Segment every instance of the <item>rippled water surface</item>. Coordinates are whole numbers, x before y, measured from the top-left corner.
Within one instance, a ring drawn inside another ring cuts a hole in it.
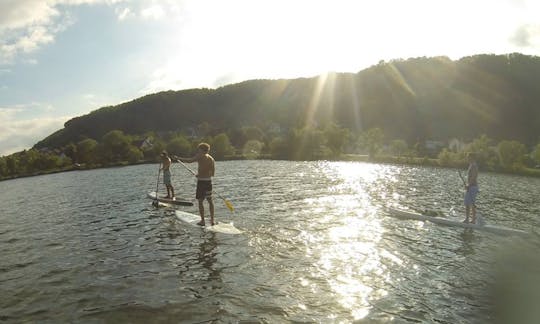
[[[176,221],[172,208],[155,209],[145,195],[156,187],[157,164],[55,174],[0,182],[0,288],[0,322],[89,322],[93,323],[204,322],[406,322],[481,323],[494,321],[492,283],[498,281],[496,252],[518,243],[538,246],[536,233],[524,239],[388,217],[386,207],[438,210],[458,219],[463,217],[461,181],[456,170],[342,162],[231,161],[218,163],[214,189],[234,204],[237,213],[231,215],[221,200],[215,203],[219,221],[232,222],[245,232],[237,236],[203,231]],[[540,179],[485,173],[480,174],[479,207],[487,223],[535,232],[540,222]],[[193,177],[175,163],[173,167],[173,179],[178,196],[193,197],[195,184]],[[186,211],[197,213],[196,207],[180,207]]]

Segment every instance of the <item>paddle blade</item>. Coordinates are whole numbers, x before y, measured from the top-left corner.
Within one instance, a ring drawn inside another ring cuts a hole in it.
[[[231,202],[227,200],[224,200],[226,207],[232,212],[234,212],[234,208]]]

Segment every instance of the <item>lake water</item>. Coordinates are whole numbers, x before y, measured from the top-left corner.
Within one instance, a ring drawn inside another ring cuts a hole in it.
[[[511,319],[539,319],[539,286],[538,237],[518,238],[388,217],[385,207],[438,210],[462,220],[462,185],[456,170],[348,162],[234,161],[219,162],[213,188],[234,205],[236,212],[232,215],[221,200],[216,199],[216,214],[219,221],[232,222],[245,233],[238,235],[226,235],[188,226],[176,220],[172,208],[155,209],[145,195],[156,188],[157,164],[72,172],[18,179],[0,182],[0,321],[10,322],[157,323],[182,323],[229,322],[254,323],[313,322],[330,323],[366,322],[489,323]],[[486,222],[534,232],[540,224],[540,179],[481,172],[478,204]],[[178,196],[193,198],[195,179],[180,165],[173,164],[173,179]],[[180,207],[185,211],[197,213],[196,207]]]

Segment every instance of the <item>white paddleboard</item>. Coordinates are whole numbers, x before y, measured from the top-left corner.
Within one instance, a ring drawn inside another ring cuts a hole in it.
[[[160,203],[163,203],[169,205],[191,206],[193,206],[193,203],[184,199],[179,198],[171,199],[159,197],[157,199]],[[152,191],[147,194],[147,197],[153,200],[156,200],[156,194],[157,193]]]
[[[209,224],[209,219],[205,219],[206,226],[204,226],[204,229],[209,231],[227,234],[240,234],[244,232],[234,226],[233,223],[225,223],[219,222],[211,227]],[[190,213],[178,210],[176,210],[175,213],[176,217],[181,221],[192,226],[202,227],[196,224],[201,220],[200,216]]]
[[[406,219],[411,219],[423,221],[428,221],[433,223],[438,224],[449,226],[453,226],[472,229],[485,231],[499,234],[528,236],[527,232],[521,230],[505,227],[492,225],[478,224],[464,223],[460,221],[453,220],[446,218],[431,216],[403,210],[393,209],[389,209],[389,215],[397,218]]]

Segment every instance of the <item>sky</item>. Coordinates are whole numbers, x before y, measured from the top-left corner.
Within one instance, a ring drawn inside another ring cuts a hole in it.
[[[66,121],[105,106],[115,105],[160,91],[196,88],[214,88],[251,79],[273,79],[311,77],[329,72],[358,72],[381,61],[419,57],[446,56],[455,60],[469,55],[519,53],[540,56],[540,1],[532,0],[192,0],[0,0],[0,156],[31,148],[35,143],[61,128]]]

